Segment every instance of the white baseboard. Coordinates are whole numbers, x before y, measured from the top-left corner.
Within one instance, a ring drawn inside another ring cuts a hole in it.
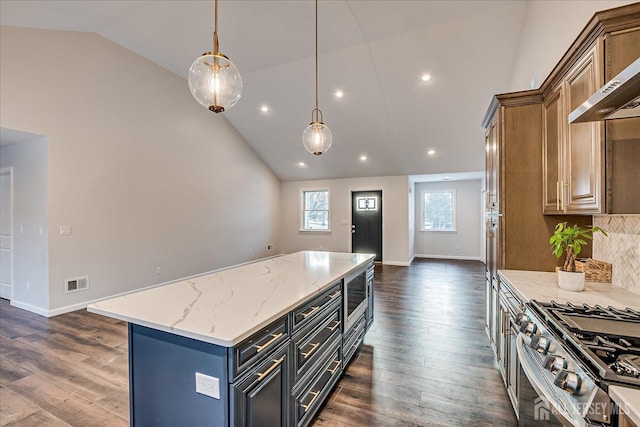
[[[21,309],[46,317],[51,317],[48,310],[44,308],[26,303],[14,299],[10,301],[10,305],[14,306]]]
[[[475,257],[469,256],[463,256],[445,255],[441,255],[421,254],[415,254],[415,258],[422,258],[441,259],[464,260],[482,261],[480,256]]]
[[[383,265],[402,266],[409,266],[410,262],[389,261],[383,261],[382,263]]]

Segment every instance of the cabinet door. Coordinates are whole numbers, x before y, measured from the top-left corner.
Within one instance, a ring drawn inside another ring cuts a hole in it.
[[[373,322],[374,318],[374,266],[369,266],[367,272],[367,309],[366,313],[367,319],[367,324],[366,329],[368,330],[371,326]]]
[[[498,139],[498,134],[497,117],[498,113],[496,113],[496,117],[490,124],[485,137],[485,145],[486,157],[485,161],[486,183],[487,196],[485,210],[488,212],[499,212],[498,185],[499,176]]]
[[[498,349],[498,362],[503,378],[504,383],[508,386],[507,380],[508,376],[508,354],[507,350],[509,345],[508,339],[509,313],[502,300],[502,298],[499,298],[499,331],[497,347]]]
[[[233,401],[231,406],[233,413],[233,425],[238,427],[279,426],[285,427],[289,426],[290,377],[289,373],[290,343],[271,354],[242,380],[232,386],[232,393]]]
[[[543,195],[543,214],[558,214],[563,212],[561,197],[563,186],[561,175],[561,142],[563,139],[563,131],[564,127],[561,119],[563,115],[562,100],[562,87],[560,86],[546,99],[543,105],[543,144],[542,148],[543,158],[543,181],[542,185]]]
[[[565,169],[564,180],[566,184],[566,213],[603,213],[604,202],[603,181],[603,142],[604,138],[602,121],[586,123],[576,123],[568,125],[564,151],[565,155],[564,163]],[[598,40],[594,45],[571,70],[565,80],[565,97],[566,113],[562,115],[566,124],[566,115],[584,102],[604,84],[601,69],[601,40]]]
[[[501,268],[500,261],[500,254],[498,246],[498,224],[501,219],[497,216],[500,212],[500,193],[499,188],[500,171],[499,134],[498,117],[501,111],[497,111],[496,115],[489,125],[485,138],[486,163],[485,167],[486,173],[486,199],[485,203],[486,219],[486,228],[485,249],[487,270],[493,279],[497,279],[497,269]]]
[[[491,327],[491,341],[495,343],[496,347],[496,352],[499,353],[500,344],[500,337],[501,333],[500,326],[500,317],[501,315],[499,307],[499,297],[498,280],[492,278],[492,290],[491,301],[492,307],[491,307],[493,315]],[[500,358],[499,354],[497,354],[499,360]]]
[[[519,361],[516,346],[517,341],[516,340],[519,330],[513,318],[510,317],[509,322],[509,333],[508,337],[509,341],[508,354],[508,358],[507,389],[516,413],[518,413],[518,395]]]
[[[495,350],[495,343],[493,339],[493,333],[492,335],[494,314],[493,313],[493,293],[492,282],[488,271],[486,274],[485,287],[486,309],[485,328],[491,344]]]
[[[606,66],[605,81],[609,81],[637,59],[640,51],[640,26],[634,28],[613,32],[606,35],[605,42],[605,62]]]

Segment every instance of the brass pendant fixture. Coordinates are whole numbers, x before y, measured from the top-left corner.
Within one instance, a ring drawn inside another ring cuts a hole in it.
[[[303,144],[306,150],[315,155],[320,155],[324,153],[331,147],[332,141],[332,134],[329,128],[323,122],[322,112],[318,107],[318,0],[315,3],[315,107],[312,111],[312,121],[303,132],[302,139]]]
[[[220,113],[235,105],[241,97],[243,88],[241,76],[236,66],[223,54],[219,52],[217,28],[218,28],[218,0],[215,0],[214,15],[213,51],[205,53],[194,61],[189,70],[188,79],[189,88],[195,99],[203,106],[213,112]]]

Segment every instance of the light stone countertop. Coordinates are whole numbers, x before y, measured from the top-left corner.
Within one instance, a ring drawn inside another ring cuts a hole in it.
[[[609,386],[609,394],[622,410],[636,425],[640,426],[640,390],[617,386]]]
[[[88,306],[88,311],[174,334],[227,347],[233,346],[331,285],[351,272],[373,260],[374,255],[309,251],[302,251],[236,267],[101,301]]]
[[[511,270],[499,270],[500,277],[508,283],[522,301],[535,300],[541,302],[549,302],[554,301],[560,303],[570,302],[576,304],[600,305],[606,307],[610,306],[621,309],[629,307],[640,311],[640,295],[614,285],[607,283],[586,282],[584,292],[573,292],[560,289],[557,285],[556,272],[546,272]]]
[[[507,281],[510,287],[522,301],[527,302],[532,299],[541,302],[555,301],[559,303],[569,302],[576,304],[600,305],[606,307],[610,306],[621,309],[627,307],[640,310],[640,294],[633,293],[620,287],[604,283],[586,282],[584,292],[573,292],[560,289],[557,285],[556,273],[550,272],[520,271],[514,270],[499,270],[500,279]],[[609,394],[612,398],[634,422],[640,426],[640,390],[626,387],[612,386],[609,389]]]

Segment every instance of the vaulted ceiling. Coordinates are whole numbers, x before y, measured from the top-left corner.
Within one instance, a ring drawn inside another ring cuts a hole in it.
[[[484,168],[481,120],[493,95],[508,89],[527,1],[491,1],[473,0],[443,1],[323,0],[319,1],[319,102],[325,121],[335,135],[332,148],[320,157],[307,153],[301,145],[301,133],[310,121],[314,102],[314,2],[309,0],[221,0],[219,6],[220,49],[236,64],[242,74],[244,85],[242,100],[224,114],[281,180],[295,180],[368,176],[438,174],[478,171]],[[95,32],[186,79],[192,60],[211,48],[213,25],[213,1],[69,1],[47,0],[22,1],[2,0],[0,14],[2,25]],[[426,72],[432,77],[428,82],[420,79]],[[334,95],[338,89],[345,93],[341,99]]]

